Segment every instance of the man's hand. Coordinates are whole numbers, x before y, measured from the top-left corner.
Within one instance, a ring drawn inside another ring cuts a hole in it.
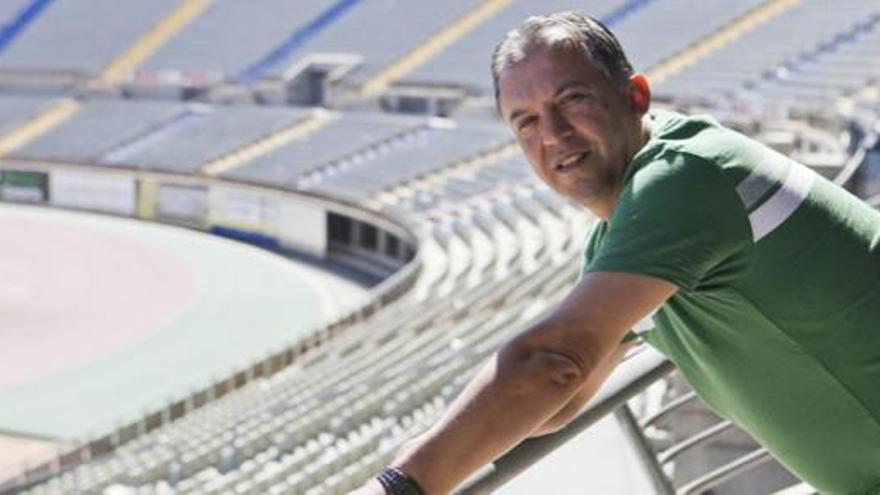
[[[526,438],[537,433],[553,419],[571,414],[562,410],[572,403],[578,409],[593,393],[607,372],[602,371],[621,348],[620,342],[633,325],[659,306],[677,290],[675,285],[662,280],[636,274],[601,272],[585,275],[556,312],[510,341],[495,354],[453,403],[441,421],[410,445],[392,464],[414,479],[428,495],[447,494],[479,468],[497,458]],[[383,492],[359,491],[363,495]]]

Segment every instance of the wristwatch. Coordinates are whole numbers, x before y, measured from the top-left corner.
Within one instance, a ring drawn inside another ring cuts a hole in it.
[[[386,495],[424,495],[424,493],[416,481],[409,477],[396,467],[389,466],[379,474],[377,478],[379,482],[384,488]]]

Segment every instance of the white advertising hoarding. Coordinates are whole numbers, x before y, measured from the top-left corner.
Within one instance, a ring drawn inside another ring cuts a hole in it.
[[[178,219],[197,222],[206,222],[208,214],[208,193],[207,188],[200,186],[173,184],[160,184],[159,189],[156,210],[156,214],[161,218]]]
[[[57,170],[50,172],[49,189],[49,203],[58,207],[99,211],[130,216],[134,216],[136,209],[136,184],[134,178],[107,174],[106,172],[77,172]]]
[[[281,211],[278,234],[279,239],[284,247],[303,252],[322,258],[326,257],[327,247],[327,211],[316,204],[303,201],[298,201],[294,199],[285,199],[281,204]]]
[[[279,193],[241,189],[225,186],[215,186],[210,189],[209,202],[209,217],[211,225],[222,225],[252,232],[270,235],[274,235],[278,232],[279,213],[281,200]]]

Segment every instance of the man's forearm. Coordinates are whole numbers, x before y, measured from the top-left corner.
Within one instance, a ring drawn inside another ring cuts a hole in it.
[[[512,345],[500,351],[475,377],[440,422],[397,459],[393,463],[419,482],[427,495],[445,494],[482,466],[492,461],[530,435],[563,407],[580,388],[590,371],[567,357],[547,351],[536,350],[524,353]]]

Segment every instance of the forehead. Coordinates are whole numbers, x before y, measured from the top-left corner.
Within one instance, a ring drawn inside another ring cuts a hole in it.
[[[513,108],[534,101],[551,97],[562,87],[573,83],[594,88],[607,87],[608,80],[604,73],[578,50],[563,46],[541,46],[533,49],[522,59],[505,67],[499,74],[499,106],[504,116]]]

